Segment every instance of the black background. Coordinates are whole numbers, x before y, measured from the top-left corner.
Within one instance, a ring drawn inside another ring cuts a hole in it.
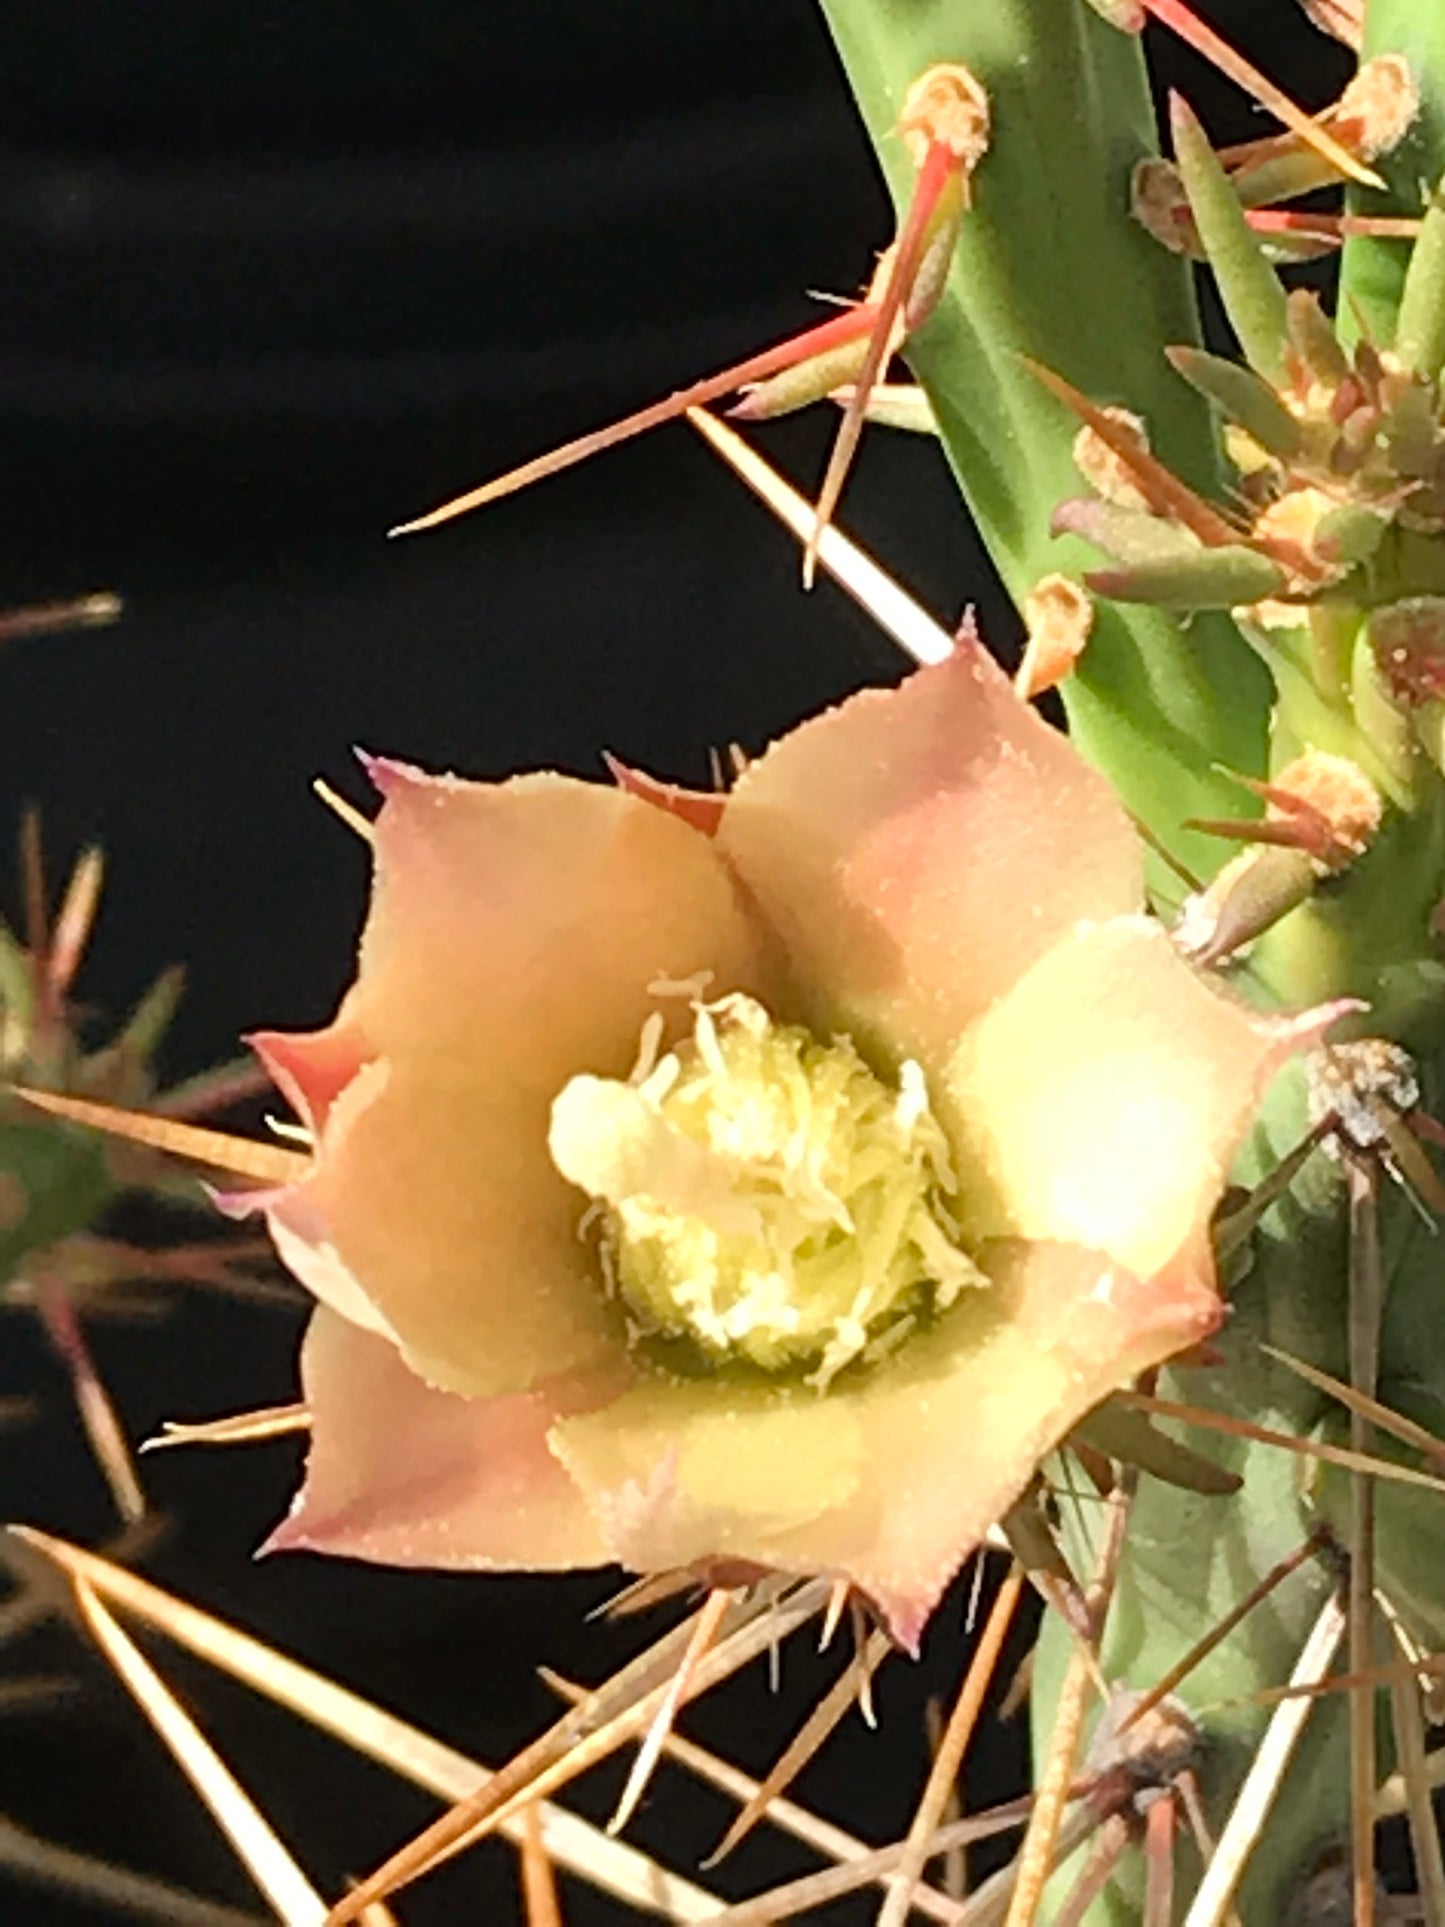
[[[903,665],[831,586],[803,598],[792,546],[680,426],[441,533],[388,545],[385,527],[521,458],[807,322],[809,289],[853,290],[890,222],[821,23],[808,0],[634,0],[612,7],[573,0],[306,0],[304,5],[49,0],[0,12],[0,604],[115,587],[128,603],[119,629],[13,646],[0,664],[5,820],[41,802],[55,856],[98,836],[114,867],[84,994],[121,1009],[163,961],[185,959],[192,984],[168,1057],[177,1074],[229,1052],[243,1028],[322,1020],[345,983],[365,889],[364,852],[306,791],[318,771],[360,797],[352,744],[487,776],[542,763],[597,776],[599,749],[696,781],[714,744],[758,745],[821,702]],[[552,1712],[532,1669],[545,1660],[598,1678],[639,1636],[580,1624],[616,1578],[454,1580],[248,1555],[289,1496],[296,1453],[286,1445],[149,1461],[153,1494],[176,1522],[156,1570],[169,1582],[495,1762]],[[62,1628],[4,1656],[10,1671],[64,1668],[84,1687],[59,1714],[0,1713],[0,1809],[57,1837],[252,1906],[246,1882],[130,1706]],[[371,1864],[432,1808],[194,1668],[164,1660],[324,1890]],[[191,1299],[160,1327],[99,1326],[94,1342],[132,1431],[290,1397],[295,1318]],[[976,599],[1004,649],[1013,636],[933,448],[876,433],[844,518],[945,620]],[[961,1595],[940,1612],[923,1664],[884,1675],[879,1736],[852,1733],[803,1782],[807,1798],[875,1840],[900,1831],[922,1778],[921,1705],[958,1671]],[[63,1378],[23,1317],[0,1323],[0,1390],[42,1393],[44,1421],[0,1440],[0,1510],[88,1540],[110,1529],[105,1499],[70,1418]],[[1239,0],[1204,11],[1315,103],[1342,65],[1286,0]],[[800,1650],[774,1703],[759,1678],[691,1725],[755,1769],[766,1765],[826,1673]],[[494,1845],[402,1903],[408,1922],[512,1917],[511,1859]],[[724,1808],[662,1776],[635,1835],[687,1868],[722,1829]],[[771,431],[771,452],[808,485],[830,425],[820,417]],[[1162,45],[1162,70],[1214,104],[1217,129],[1247,133],[1249,110],[1218,98],[1195,61]],[[0,1877],[0,1919],[40,1922],[93,1916]],[[969,1781],[978,1803],[1018,1772],[1018,1736],[994,1732]],[[768,1848],[712,1878],[732,1892],[811,1864]],[[571,1887],[571,1922],[615,1918],[588,1890]],[[605,1815],[616,1772],[578,1797]]]

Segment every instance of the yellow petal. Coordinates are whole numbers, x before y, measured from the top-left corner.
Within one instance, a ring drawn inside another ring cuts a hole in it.
[[[1260,1016],[1212,988],[1178,956],[1162,928],[1142,917],[1082,928],[1037,963],[962,1037],[934,1095],[958,1153],[963,1219],[971,1234],[1011,1234],[1090,1245],[1146,1276],[1201,1230],[1224,1186],[1231,1161],[1264,1088],[1297,1038],[1296,1028]]]
[[[998,1245],[982,1254],[992,1284],[963,1298],[938,1325],[865,1374],[820,1394],[804,1386],[744,1389],[720,1380],[643,1382],[606,1407],[562,1421],[553,1430],[553,1448],[587,1495],[609,1544],[623,1562],[646,1571],[721,1556],[802,1572],[835,1572],[877,1600],[901,1641],[914,1646],[927,1616],[962,1561],[1026,1487],[1046,1455],[1107,1392],[1214,1329],[1220,1310],[1202,1240],[1162,1272],[1142,1281],[1095,1252],[1048,1244]]]

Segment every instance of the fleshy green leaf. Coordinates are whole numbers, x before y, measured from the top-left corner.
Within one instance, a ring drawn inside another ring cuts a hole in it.
[[[1087,572],[1085,581],[1094,594],[1118,601],[1137,602],[1172,610],[1228,609],[1257,602],[1277,594],[1284,585],[1283,572],[1274,564],[1253,550],[1240,545],[1211,549],[1200,548],[1192,555],[1114,570]]]
[[[1288,461],[1298,453],[1302,436],[1297,420],[1284,405],[1273,387],[1250,369],[1188,346],[1168,349],[1168,360],[1181,376],[1243,429],[1264,449],[1281,460]]]
[[[1246,216],[1226,173],[1192,109],[1177,95],[1171,97],[1170,110],[1177,162],[1203,248],[1229,318],[1250,366],[1274,383],[1284,378],[1287,329],[1285,292]]]

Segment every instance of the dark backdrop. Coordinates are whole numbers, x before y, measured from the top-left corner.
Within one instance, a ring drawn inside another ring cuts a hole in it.
[[[437,535],[388,546],[388,523],[806,321],[808,288],[853,289],[889,230],[884,202],[811,0],[633,0],[616,7],[571,0],[309,0],[298,8],[245,0],[49,1],[0,11],[0,604],[114,586],[128,601],[121,628],[13,647],[0,665],[6,819],[40,801],[55,852],[101,837],[114,869],[85,993],[119,1009],[163,960],[185,958],[192,980],[170,1055],[178,1073],[229,1051],[242,1028],[323,1019],[345,981],[366,883],[362,852],[306,792],[318,771],[360,794],[348,753],[356,743],[485,776],[546,763],[596,776],[604,744],[649,767],[701,781],[713,744],[757,745],[824,700],[902,665],[833,588],[801,597],[794,550],[683,428],[675,428]],[[160,1576],[495,1761],[551,1710],[532,1668],[546,1660],[598,1677],[638,1636],[579,1624],[612,1582],[418,1578],[294,1559],[252,1568],[248,1553],[286,1501],[296,1454],[287,1445],[151,1462],[154,1495],[176,1518]],[[0,1810],[69,1841],[248,1904],[247,1885],[121,1695],[59,1630],[6,1657],[12,1670],[63,1667],[84,1687],[59,1715],[0,1714]],[[374,1862],[429,1806],[190,1669],[172,1668],[323,1887]],[[95,1342],[133,1430],[291,1395],[294,1318],[192,1300],[159,1328],[100,1327]],[[848,500],[846,520],[945,618],[976,598],[1004,642],[1011,632],[933,449],[878,433]],[[920,1706],[958,1671],[960,1601],[940,1614],[924,1664],[885,1677],[880,1736],[851,1735],[805,1782],[825,1810],[881,1839],[903,1826],[921,1777]],[[42,1392],[46,1420],[0,1445],[2,1511],[91,1539],[109,1528],[104,1498],[70,1421],[63,1380],[26,1323],[0,1325],[0,1389]],[[789,1662],[781,1705],[758,1682],[693,1724],[757,1768],[767,1762],[823,1675],[803,1656]],[[1332,67],[1285,0],[1239,0],[1207,11],[1318,99]],[[510,1917],[511,1861],[494,1845],[403,1904],[410,1922]],[[721,1829],[723,1810],[664,1775],[637,1832],[684,1865]],[[94,1917],[0,1878],[0,1918],[30,1922]],[[777,458],[805,479],[816,475],[826,421],[774,430]],[[756,1884],[802,1863],[760,1851],[720,1883]],[[971,1798],[1018,1764],[1008,1738],[981,1759]],[[614,1918],[589,1892],[572,1890],[572,1922]],[[615,1775],[581,1800],[604,1813]]]

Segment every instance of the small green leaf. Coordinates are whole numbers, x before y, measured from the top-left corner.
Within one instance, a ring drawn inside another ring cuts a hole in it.
[[[815,404],[838,389],[856,381],[869,349],[866,335],[806,359],[750,387],[729,412],[737,420],[751,422],[772,420]]]
[[[1285,353],[1288,337],[1285,291],[1249,223],[1225,171],[1192,110],[1179,95],[1171,95],[1170,108],[1176,159],[1203,247],[1227,312],[1249,364],[1268,381],[1279,383],[1285,376]]]
[[[1299,454],[1302,439],[1299,423],[1282,402],[1274,388],[1251,370],[1193,347],[1183,346],[1165,350],[1171,364],[1190,385],[1221,409],[1227,417],[1245,430],[1260,446],[1280,460],[1289,461]]]
[[[939,427],[927,395],[921,387],[911,383],[878,383],[871,392],[865,412],[869,423],[915,434],[938,437]]]
[[[1145,510],[1128,508],[1093,497],[1071,499],[1057,506],[1050,524],[1053,534],[1076,534],[1114,560],[1131,567],[1188,561],[1213,552],[1182,526]]]
[[[1402,288],[1394,351],[1405,368],[1428,380],[1437,380],[1445,366],[1445,178],[1437,187],[1414,245]]]
[[[1352,503],[1343,503],[1320,518],[1315,530],[1313,543],[1320,554],[1337,563],[1353,566],[1367,561],[1374,555],[1390,525],[1390,519],[1363,505]]]
[[[1284,585],[1284,575],[1274,562],[1241,545],[1210,549],[1201,548],[1192,556],[1088,573],[1084,579],[1093,593],[1108,599],[1183,611],[1232,608],[1252,604],[1278,594]]]
[[[1286,301],[1286,318],[1290,346],[1314,378],[1326,386],[1335,387],[1350,373],[1349,361],[1317,296],[1309,289],[1297,288],[1289,292]]]

